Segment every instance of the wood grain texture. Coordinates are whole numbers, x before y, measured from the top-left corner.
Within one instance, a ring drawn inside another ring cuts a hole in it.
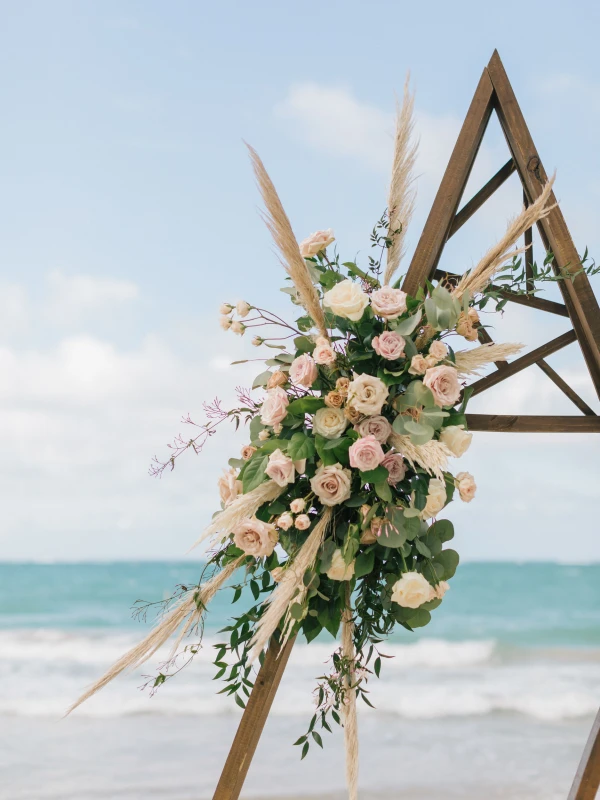
[[[243,714],[221,776],[212,800],[234,800],[238,799],[281,679],[295,640],[291,639],[281,648],[276,640],[272,638],[262,666],[259,671],[252,691]]]
[[[489,432],[542,433],[600,433],[600,417],[582,416],[511,415],[466,414],[468,429],[472,431]]]
[[[493,106],[493,87],[486,69],[480,80],[437,194],[402,287],[409,295],[414,295],[427,278],[433,275],[459,205],[475,159],[490,118]]]
[[[599,710],[593,725],[573,783],[567,800],[595,800],[600,786],[600,712]]]
[[[447,239],[452,237],[476,212],[513,173],[516,169],[515,161],[511,158],[498,171],[473,197],[455,216],[451,224]]]
[[[511,153],[530,201],[537,199],[548,177],[544,169],[498,53],[495,51],[488,65],[488,73],[494,88],[495,108]],[[558,283],[568,309],[596,390],[600,398],[600,309],[586,275],[580,274],[573,281],[567,280]],[[580,260],[560,208],[556,206],[538,227],[546,233],[547,248],[553,252],[557,269],[575,272],[580,268]],[[555,203],[556,199],[553,193],[549,203]]]

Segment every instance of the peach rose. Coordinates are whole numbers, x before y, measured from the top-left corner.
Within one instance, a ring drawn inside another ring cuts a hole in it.
[[[286,392],[280,387],[276,387],[268,391],[267,396],[263,403],[261,411],[261,420],[264,425],[274,426],[282,421],[287,414],[287,407],[289,404],[289,399]]]
[[[353,577],[355,568],[355,562],[353,561],[347,565],[344,560],[341,549],[338,548],[334,551],[330,567],[326,574],[328,578],[338,581],[348,581]]]
[[[349,404],[353,406],[358,412],[367,416],[374,416],[379,415],[389,393],[388,387],[377,377],[366,374],[355,375],[354,379],[350,382],[348,391]]]
[[[404,479],[406,472],[406,466],[402,454],[389,452],[385,456],[380,465],[387,469],[389,474],[387,479],[389,484],[395,486],[396,484]]]
[[[394,331],[384,331],[372,340],[372,346],[376,353],[386,360],[394,361],[404,356],[405,339]]]
[[[399,289],[394,289],[388,286],[386,286],[371,293],[371,305],[375,314],[389,320],[397,318],[407,310],[406,300],[407,294]]]
[[[241,456],[243,460],[249,460],[256,451],[258,449],[252,445],[247,445],[241,448]]]
[[[344,401],[344,399],[340,392],[333,390],[324,396],[324,401],[327,407],[334,408],[342,408]]]
[[[302,498],[295,498],[290,504],[290,508],[292,512],[297,514],[304,511],[306,505],[306,501]]]
[[[458,489],[461,501],[470,502],[475,497],[476,489],[476,484],[472,475],[467,472],[461,472],[456,475],[455,484]]]
[[[442,600],[445,594],[450,588],[449,582],[443,581],[439,581],[437,586],[433,587],[434,591],[435,598]]]
[[[310,517],[306,514],[301,514],[296,517],[295,521],[295,525],[296,529],[303,531],[303,530],[307,530],[310,526],[311,522]]]
[[[358,424],[364,416],[353,406],[349,405],[345,407],[344,412],[343,412],[347,420],[353,424]]]
[[[278,527],[286,531],[292,527],[294,523],[293,517],[290,513],[286,511],[278,517],[276,523]]]
[[[291,364],[289,373],[291,381],[297,384],[309,388],[314,382],[318,375],[318,370],[314,360],[309,354],[304,354],[295,359]]]
[[[372,417],[367,417],[355,426],[355,430],[359,433],[361,437],[366,437],[370,435],[374,436],[380,444],[384,444],[387,440],[392,432],[392,427],[388,420],[382,416],[376,416]]]
[[[336,382],[336,389],[343,397],[347,396],[350,379],[346,377],[339,377]]]
[[[444,359],[448,354],[448,348],[446,344],[439,340],[434,340],[431,344],[429,348],[429,355],[438,362]]]
[[[294,482],[295,478],[295,468],[292,459],[285,455],[280,449],[276,449],[269,457],[265,473],[279,486],[284,487],[288,484]]]
[[[369,298],[367,294],[362,291],[359,285],[350,279],[346,279],[338,283],[330,290],[325,293],[323,299],[323,303],[336,315],[356,322],[362,318],[365,309],[369,303]]]
[[[479,323],[479,316],[475,309],[469,309],[468,313],[462,312],[460,314],[455,329],[457,334],[461,335],[468,341],[478,341],[478,330],[473,326]]]
[[[445,506],[447,498],[446,485],[444,480],[436,478],[430,478],[425,508],[421,511],[421,518],[425,520],[436,516]]]
[[[317,255],[320,252],[325,250],[335,239],[332,228],[329,229],[316,231],[302,241],[299,246],[300,252],[304,259],[310,257]]]
[[[372,434],[356,440],[349,449],[349,454],[350,466],[364,472],[375,469],[384,460],[384,454],[380,443]]]
[[[330,366],[334,364],[336,359],[336,354],[329,340],[324,337],[317,337],[316,346],[313,352],[313,358],[316,364],[327,366]]]
[[[272,373],[267,383],[267,389],[271,389],[282,386],[288,381],[288,377],[282,370],[277,370]]]
[[[237,497],[242,491],[243,485],[241,481],[237,480],[237,474],[236,469],[232,468],[228,470],[223,470],[223,474],[218,481],[218,487],[221,500],[225,507],[229,506]]]
[[[263,522],[254,517],[242,520],[233,528],[234,544],[246,554],[258,558],[271,555],[278,540],[278,535],[274,526],[270,524]]]
[[[313,418],[313,432],[328,439],[335,439],[341,436],[348,424],[348,422],[342,410],[337,408],[324,407],[317,410]]]
[[[403,607],[415,609],[420,607],[424,603],[432,599],[434,592],[433,588],[422,574],[415,572],[407,572],[401,575],[401,579],[394,584],[392,592],[392,601]]]
[[[449,366],[437,366],[426,371],[423,382],[432,392],[436,404],[441,407],[454,405],[458,400],[460,396],[461,390],[456,369]]]
[[[310,481],[311,488],[322,504],[326,506],[332,506],[339,505],[350,497],[351,493],[351,479],[352,477],[350,469],[344,469],[339,463],[334,465],[324,466],[319,467],[314,476]]]
[[[442,429],[440,436],[440,441],[445,444],[455,457],[461,457],[468,449],[471,443],[472,437],[472,433],[466,432],[463,425],[457,426],[448,426]]]

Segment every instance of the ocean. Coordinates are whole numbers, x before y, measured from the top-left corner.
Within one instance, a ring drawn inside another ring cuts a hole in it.
[[[359,709],[361,799],[509,798],[516,800],[565,800],[600,699],[600,565],[573,566],[536,563],[468,563],[460,566],[449,592],[427,628],[411,633],[400,628],[382,650],[394,658],[384,660],[381,679],[369,683],[374,709]],[[131,608],[136,600],[159,600],[169,595],[177,583],[195,583],[202,567],[198,562],[122,563],[96,564],[0,564],[0,799],[5,800],[193,800],[210,799],[242,711],[230,699],[216,693],[223,685],[213,680],[212,649],[232,610],[230,590],[221,591],[210,608],[205,629],[205,647],[191,664],[153,696],[139,688],[161,661],[160,653],[136,674],[123,676],[65,720],[62,716],[71,702],[130,646],[143,637],[151,625],[132,619]],[[324,752],[314,746],[303,763],[293,742],[304,732],[312,712],[314,678],[324,673],[334,640],[323,638],[310,645],[296,643],[241,797],[248,798],[344,798],[343,738],[339,729],[324,737]]]

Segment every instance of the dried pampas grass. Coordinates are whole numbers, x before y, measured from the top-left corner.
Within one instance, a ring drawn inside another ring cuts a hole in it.
[[[422,445],[414,445],[408,436],[393,433],[388,440],[404,457],[414,469],[416,463],[430,474],[443,480],[444,479],[443,472],[448,470],[448,458],[452,456],[452,453],[446,445],[437,440],[432,440]]]
[[[555,178],[555,174],[548,181],[536,201],[522,211],[508,226],[505,234],[502,239],[487,252],[474,269],[464,275],[451,293],[459,299],[466,291],[472,296],[484,289],[494,276],[510,257],[524,252],[526,248],[511,249],[517,240],[531,227],[549,214],[556,204],[547,206]]]
[[[459,351],[455,353],[455,367],[460,375],[478,375],[481,368],[486,365],[498,361],[506,361],[509,357],[517,354],[523,349],[524,345],[517,343],[505,343],[501,344],[493,343],[487,343],[469,350]]]
[[[358,800],[358,787],[359,753],[357,716],[355,682],[356,684],[355,669],[354,624],[352,616],[350,586],[347,582],[346,591],[346,605],[342,617],[342,654],[351,663],[350,676],[346,679],[347,685],[346,701],[342,710],[344,725],[346,779],[348,790],[349,800]]]
[[[332,510],[327,508],[291,563],[287,566],[279,583],[266,602],[268,606],[266,611],[259,619],[251,644],[250,662],[254,661],[266,646],[281,620],[287,612],[291,603],[304,589],[304,574],[314,563],[332,515]],[[282,648],[290,636],[292,626],[289,619],[284,629],[281,644]]]
[[[229,533],[236,524],[245,518],[253,516],[258,509],[263,503],[274,500],[285,490],[273,481],[269,480],[260,484],[257,488],[246,494],[239,495],[233,502],[217,515],[192,546],[190,551],[203,541],[220,533]]]
[[[225,567],[205,584],[186,593],[180,600],[177,606],[171,609],[157,627],[137,645],[123,656],[88,690],[67,710],[65,717],[104,687],[125,670],[137,668],[151,657],[177,630],[182,623],[186,621],[183,631],[180,635],[171,653],[172,657],[183,637],[195,622],[199,621],[209,603],[222,585],[245,560],[245,555]]]
[[[387,250],[387,261],[383,281],[384,286],[390,285],[404,255],[406,234],[414,210],[416,194],[413,173],[418,147],[416,143],[410,144],[414,126],[413,112],[414,108],[414,95],[409,92],[410,72],[406,79],[402,104],[397,103],[397,110],[392,171],[388,197],[389,235],[392,239],[392,244]],[[392,235],[393,231],[401,228],[400,234]]]
[[[321,335],[328,338],[326,323],[324,314],[317,291],[313,283],[307,266],[301,254],[289,220],[282,205],[275,188],[258,154],[251,146],[247,145],[250,155],[255,175],[267,210],[262,216],[272,236],[278,252],[280,260],[286,271],[291,278],[298,292],[299,298],[308,314],[313,320]]]

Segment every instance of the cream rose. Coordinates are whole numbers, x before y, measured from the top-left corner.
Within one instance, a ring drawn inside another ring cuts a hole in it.
[[[293,483],[295,479],[295,468],[292,459],[285,455],[280,449],[276,449],[269,457],[265,473],[279,486],[284,487],[288,484]]]
[[[316,364],[327,366],[330,366],[334,364],[336,359],[336,354],[330,342],[324,337],[318,337],[315,348],[313,352],[313,358]]]
[[[429,355],[433,357],[438,362],[444,359],[448,354],[448,348],[446,344],[439,340],[434,340],[431,344],[429,348]]]
[[[442,429],[440,436],[440,440],[452,453],[456,457],[461,457],[468,449],[471,443],[472,438],[472,434],[464,430],[464,425],[448,426]]]
[[[386,319],[396,319],[407,310],[406,300],[407,294],[399,289],[394,289],[388,286],[386,286],[371,293],[371,305],[374,313]]]
[[[375,416],[379,415],[389,393],[387,386],[377,377],[366,374],[356,375],[349,385],[348,394],[348,403],[360,413],[369,416]]]
[[[274,526],[261,521],[256,518],[247,518],[242,520],[234,527],[233,532],[234,542],[236,546],[248,555],[258,558],[271,555],[278,540],[278,535]]]
[[[421,518],[425,520],[436,516],[442,510],[446,503],[447,497],[445,480],[436,478],[431,478],[429,482],[428,493],[425,506],[421,513]]]
[[[237,471],[232,467],[230,470],[223,470],[223,474],[218,481],[218,487],[221,500],[226,507],[232,503],[242,491],[243,485],[241,481],[237,480]]]
[[[401,577],[394,585],[392,591],[392,601],[403,607],[415,609],[420,607],[424,603],[432,599],[434,592],[433,588],[422,574],[415,572],[406,572]]]
[[[442,600],[445,594],[450,588],[449,583],[445,581],[439,581],[436,587],[434,587],[434,594],[436,598]]]
[[[404,356],[405,339],[394,331],[384,331],[372,340],[372,346],[376,353],[386,360],[394,361]]]
[[[382,416],[376,416],[372,417],[367,417],[355,426],[355,430],[359,433],[361,437],[374,436],[380,444],[384,444],[387,440],[392,432],[392,427],[388,420]]]
[[[243,318],[247,316],[251,309],[251,306],[247,302],[242,300],[237,302],[236,307],[236,311],[239,316]]]
[[[458,489],[461,501],[470,502],[475,497],[476,489],[477,489],[475,481],[472,475],[467,472],[461,472],[456,475],[455,484]]]
[[[348,581],[353,577],[355,568],[355,561],[353,561],[347,565],[344,560],[341,549],[336,549],[333,554],[330,567],[326,574],[328,578],[338,581]]]
[[[387,469],[389,474],[387,479],[389,484],[395,486],[396,484],[404,479],[406,472],[406,466],[402,454],[389,452],[385,456],[380,465]]]
[[[356,322],[362,318],[364,310],[369,304],[369,296],[361,290],[358,284],[349,279],[346,279],[336,284],[332,289],[325,293],[323,299],[324,305],[328,307],[336,315]]]
[[[268,391],[267,396],[263,403],[261,411],[261,422],[265,425],[273,426],[281,422],[287,414],[287,407],[289,404],[289,399],[286,392],[280,387],[276,387]]]
[[[290,367],[289,376],[293,383],[304,386],[308,388],[312,386],[318,375],[318,370],[314,360],[309,354],[304,354],[294,359]]]
[[[317,410],[313,418],[313,432],[328,439],[335,439],[342,435],[348,425],[348,421],[345,416],[344,412],[338,408],[324,407]]]
[[[292,527],[294,523],[293,517],[290,513],[286,511],[278,517],[276,524],[280,528],[286,531]]]
[[[295,520],[295,525],[296,529],[303,531],[303,530],[307,530],[310,526],[311,522],[310,517],[306,514],[299,514]]]
[[[302,241],[299,246],[301,255],[305,258],[311,257],[317,255],[320,251],[324,251],[329,245],[335,241],[335,237],[332,228],[329,229],[316,231]]]
[[[264,429],[259,432],[258,437],[260,441],[264,441],[270,438],[270,432],[267,430],[265,430]]]
[[[421,354],[417,354],[412,357],[411,361],[411,365],[408,370],[409,374],[416,375],[423,375],[428,368],[428,364],[426,358]]]
[[[460,396],[461,390],[456,369],[449,366],[438,366],[427,370],[423,382],[433,393],[435,403],[441,407],[454,405],[458,400]]]
[[[302,498],[295,498],[290,504],[290,508],[292,512],[297,514],[304,511],[306,505],[306,501]]]
[[[314,476],[310,481],[311,488],[322,504],[326,506],[330,506],[339,505],[350,497],[351,493],[351,479],[352,475],[350,469],[345,469],[339,464],[324,466],[319,467]]]
[[[384,455],[381,445],[374,435],[369,435],[356,441],[349,449],[349,454],[350,466],[364,472],[375,469],[382,462]]]

